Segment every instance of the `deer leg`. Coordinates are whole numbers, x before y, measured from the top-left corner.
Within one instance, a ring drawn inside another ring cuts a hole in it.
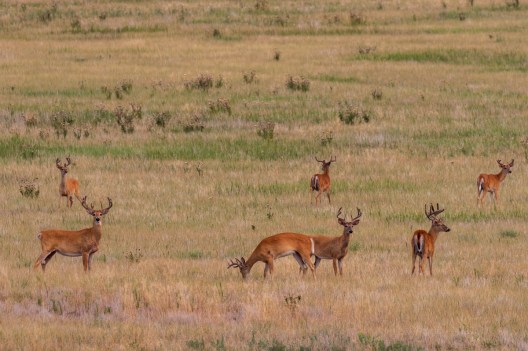
[[[416,258],[417,256],[414,250],[414,249],[413,247],[412,262],[412,270],[411,275],[413,275],[415,271]]]
[[[270,258],[268,262],[267,261],[267,266],[269,270],[270,279],[271,278],[273,277],[274,265],[273,258]]]
[[[303,260],[303,259],[296,251],[295,253],[294,251],[293,256],[299,265],[300,266],[299,271],[301,273],[304,275],[305,274],[308,267],[307,266]]]
[[[322,193],[323,192],[319,191],[318,192],[315,198],[315,205],[317,205],[318,201],[319,200]]]
[[[88,271],[89,259],[89,254],[83,251],[82,256],[84,271],[86,272]]]
[[[55,253],[55,251],[49,251],[47,252],[42,252],[36,260],[34,264],[34,269],[36,269],[40,263],[41,266],[43,271],[45,271],[45,266],[49,260],[50,259],[52,258]]]
[[[433,259],[431,255],[429,258],[428,256],[428,260],[430,273],[431,277],[433,275],[432,272],[432,261]]]
[[[342,260],[344,259],[340,258],[342,259],[338,259],[338,266],[340,275],[342,276],[343,269],[343,265]]]
[[[91,270],[91,267],[93,256],[95,252],[93,252],[89,254],[88,261],[88,270]]]
[[[329,203],[330,204],[331,203],[330,196],[330,192],[329,189],[326,193]]]
[[[321,261],[321,258],[320,258],[316,256],[314,267],[314,269],[318,269],[317,268],[319,265]]]
[[[333,265],[334,273],[337,277],[337,259],[333,258]]]
[[[424,273],[424,267],[425,261],[423,257],[424,256],[420,256],[419,263],[419,273]]]

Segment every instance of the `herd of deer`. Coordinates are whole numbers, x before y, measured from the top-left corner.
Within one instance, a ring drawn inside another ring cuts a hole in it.
[[[228,268],[239,268],[243,278],[246,279],[255,263],[261,262],[265,264],[264,277],[274,272],[274,260],[291,254],[300,266],[300,271],[304,274],[310,269],[314,278],[316,270],[322,259],[332,259],[335,276],[343,273],[343,259],[347,255],[350,236],[353,232],[353,227],[359,224],[362,213],[358,207],[356,217],[346,222],[346,215],[341,218],[342,208],[337,213],[338,223],[344,228],[342,236],[332,237],[286,232],[273,235],[262,240],[246,261],[243,257],[228,261]],[[112,206],[112,200],[108,197],[109,207],[95,211],[92,203],[90,207],[86,204],[86,196],[80,198],[79,183],[75,178],[66,178],[71,160],[68,156],[62,166],[59,158],[55,163],[61,174],[59,192],[61,197],[66,197],[68,207],[72,208],[74,195],[80,201],[82,206],[93,219],[92,227],[76,231],[54,229],[41,231],[37,236],[41,243],[42,252],[35,262],[34,269],[41,265],[43,272],[47,263],[56,253],[72,257],[82,256],[85,272],[90,270],[93,254],[97,252],[102,233],[102,216],[106,215]],[[440,232],[449,232],[450,229],[438,215],[444,211],[437,205],[436,210],[431,203],[429,210],[425,207],[425,215],[432,222],[429,231],[420,229],[415,231],[411,239],[412,255],[412,275],[415,271],[416,260],[419,256],[419,272],[424,274],[425,257],[428,261],[430,274],[432,275],[432,264],[436,240]],[[495,198],[496,203],[499,199],[500,184],[511,171],[514,164],[514,159],[508,165],[497,160],[501,170],[498,174],[480,174],[477,179],[477,206],[483,206],[486,195],[490,192]],[[331,204],[330,191],[331,183],[329,173],[330,165],[337,160],[334,156],[330,161],[314,159],[321,163],[323,173],[313,175],[310,182],[311,201],[313,204],[313,192],[316,191],[315,204],[320,203],[320,196],[325,192]],[[315,263],[311,261],[311,256],[315,256]]]

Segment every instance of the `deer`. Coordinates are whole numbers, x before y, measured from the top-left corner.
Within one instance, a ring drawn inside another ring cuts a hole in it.
[[[337,237],[330,237],[319,235],[310,235],[310,237],[314,243],[314,251],[315,261],[314,268],[317,269],[322,259],[331,259],[333,262],[334,275],[337,276],[339,269],[339,275],[342,276],[343,272],[343,259],[348,253],[348,247],[350,239],[350,236],[353,232],[353,227],[358,224],[362,215],[361,209],[357,208],[357,215],[351,221],[347,222],[345,217],[341,218],[342,208],[339,208],[337,215],[338,223],[344,227],[342,235]],[[304,274],[308,268],[301,264],[301,260],[296,259],[300,266],[300,271]]]
[[[34,263],[35,270],[40,264],[44,273],[46,265],[57,252],[64,256],[75,257],[82,256],[84,271],[91,270],[91,264],[93,256],[99,249],[99,244],[102,234],[102,217],[108,213],[113,204],[111,199],[108,197],[109,206],[103,209],[98,210],[94,210],[92,203],[90,208],[86,203],[86,196],[80,201],[87,213],[93,217],[93,223],[92,227],[87,228],[76,231],[64,230],[57,229],[45,230],[38,233],[37,237],[40,241],[42,250],[41,253]]]
[[[431,221],[431,227],[427,233],[425,230],[419,229],[414,232],[411,240],[412,254],[412,270],[411,275],[413,275],[415,271],[416,258],[419,257],[419,273],[424,273],[425,257],[428,261],[430,274],[432,277],[432,266],[435,247],[435,243],[438,237],[440,232],[449,232],[450,228],[445,224],[443,218],[436,217],[446,209],[440,209],[438,203],[436,211],[431,203],[430,210],[427,210],[427,203],[424,208],[426,217]]]
[[[308,266],[311,270],[315,280],[315,269],[313,263],[309,260],[314,251],[314,242],[309,236],[302,234],[286,232],[273,235],[265,238],[260,242],[246,261],[243,257],[228,261],[228,268],[239,268],[244,280],[246,280],[254,264],[260,261],[265,263],[264,274],[265,279],[269,273],[271,279],[274,271],[274,260],[286,256],[293,255],[301,267]]]
[[[315,157],[315,161],[322,163],[321,168],[323,172],[322,174],[314,174],[311,178],[310,184],[311,204],[313,201],[313,192],[317,190],[317,194],[315,197],[315,203],[317,206],[318,200],[323,193],[326,193],[329,203],[331,203],[330,196],[330,189],[331,183],[330,181],[329,170],[331,163],[336,162],[335,156],[327,162],[324,160],[320,160]]]
[[[66,174],[69,172],[68,168],[71,163],[70,157],[68,156],[63,164],[61,164],[61,161],[58,157],[56,160],[56,167],[60,170],[61,176],[61,181],[59,187],[59,193],[61,197],[66,197],[67,203],[66,201],[67,207],[71,208],[73,204],[73,194],[80,201],[79,183],[77,179],[73,178],[66,178]]]
[[[498,174],[480,174],[477,179],[478,194],[477,197],[477,206],[479,207],[485,205],[485,199],[488,192],[495,196],[495,204],[497,204],[499,199],[499,192],[500,186],[508,174],[512,173],[511,167],[513,167],[514,163],[514,159],[512,159],[510,163],[505,165],[500,161],[502,160],[497,160],[498,165],[500,166],[501,170]]]

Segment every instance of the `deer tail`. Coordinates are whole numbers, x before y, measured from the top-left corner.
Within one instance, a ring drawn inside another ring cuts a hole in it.
[[[314,175],[311,179],[311,189],[317,191],[319,191],[319,177],[316,175]]]
[[[484,190],[484,186],[485,180],[484,182],[484,177],[480,176],[479,177],[477,181],[478,193],[479,197]]]

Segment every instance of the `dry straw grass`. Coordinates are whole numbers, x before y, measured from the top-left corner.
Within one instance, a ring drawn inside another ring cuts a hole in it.
[[[341,3],[313,2],[301,8],[298,2],[202,2],[191,3],[120,3],[71,4],[67,2],[2,4],[0,56],[0,216],[0,349],[151,350],[203,349],[208,350],[379,350],[524,349],[528,348],[526,231],[528,189],[525,185],[527,75],[526,8],[515,9],[500,2],[441,2],[418,1]],[[226,269],[228,258],[247,256],[263,237],[282,231],[341,235],[335,216],[340,206],[353,213],[358,206],[364,214],[353,235],[342,277],[334,277],[330,261],[322,261],[315,280],[301,277],[292,257],[278,260],[273,280],[262,280],[263,265],[257,265],[245,283],[238,272]],[[74,162],[69,175],[79,179],[81,193],[97,204],[110,196],[115,204],[104,220],[103,237],[90,274],[84,274],[80,258],[54,257],[44,274],[30,269],[40,250],[35,234],[45,228],[79,229],[90,225],[90,219],[77,201],[69,210],[58,195],[59,175],[53,160],[70,155]],[[432,277],[410,276],[411,256],[409,242],[413,229],[428,228],[422,205],[439,201],[452,232],[439,235]],[[476,177],[480,172],[498,173],[496,159],[517,161],[503,185],[501,205],[476,209]],[[338,156],[331,170],[333,185],[332,205],[309,206],[309,178],[318,171],[314,157]],[[338,120],[339,104],[345,101],[362,106],[373,116],[368,123],[346,125]],[[134,132],[122,134],[113,110],[133,104],[142,107],[142,117],[134,119]],[[186,89],[184,84],[202,75],[222,78],[222,84],[207,90]],[[20,179],[38,179],[39,197],[23,197],[20,192]],[[311,81],[307,92],[290,91],[283,83],[292,75]],[[55,115],[72,116],[66,136],[57,137],[52,122]],[[128,81],[130,94],[109,98],[100,87],[114,87]],[[210,101],[229,101],[229,113],[211,113]],[[273,139],[259,138],[258,131],[263,122],[274,124]],[[341,14],[359,14],[366,21],[353,25]],[[259,80],[247,85],[240,77],[254,71]],[[374,52],[359,54],[358,47],[376,47]],[[376,89],[384,92],[381,99],[371,98]],[[333,137],[321,141],[322,132]],[[213,28],[223,35],[212,37]]]

